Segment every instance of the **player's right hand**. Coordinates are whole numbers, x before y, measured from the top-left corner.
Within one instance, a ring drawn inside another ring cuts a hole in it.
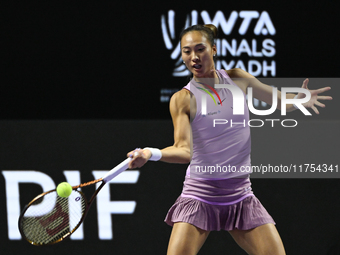
[[[136,149],[127,153],[127,157],[133,158],[132,159],[129,164],[129,169],[140,168],[148,161],[151,156],[151,152],[148,150],[147,149],[145,150],[138,148],[136,148]]]

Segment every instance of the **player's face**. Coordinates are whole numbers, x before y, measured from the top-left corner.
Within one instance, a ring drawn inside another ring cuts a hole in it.
[[[198,31],[187,32],[182,38],[181,43],[181,50],[182,58],[189,71],[192,72],[194,77],[201,78],[205,77],[206,78],[210,78],[214,77],[215,73],[214,61],[213,60],[213,55],[216,54],[216,46],[211,46],[209,42],[204,33]]]

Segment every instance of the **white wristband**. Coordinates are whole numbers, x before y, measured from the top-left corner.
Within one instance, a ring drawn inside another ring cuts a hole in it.
[[[293,105],[295,109],[299,109],[294,103]],[[298,93],[294,98],[295,99],[298,97]]]
[[[151,156],[149,160],[153,161],[157,161],[161,159],[162,155],[162,152],[159,150],[160,149],[147,147],[142,150],[148,149],[151,153]]]

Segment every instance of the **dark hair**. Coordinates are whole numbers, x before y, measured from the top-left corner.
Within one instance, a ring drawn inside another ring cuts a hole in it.
[[[194,31],[198,31],[203,32],[206,36],[211,45],[211,46],[215,45],[215,38],[217,37],[218,31],[216,27],[212,24],[207,24],[203,25],[194,25],[183,30],[180,35],[180,40],[181,42],[182,38],[186,33]]]

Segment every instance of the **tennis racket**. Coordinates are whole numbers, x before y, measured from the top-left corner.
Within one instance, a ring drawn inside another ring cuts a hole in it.
[[[132,158],[127,158],[122,162],[110,171],[102,178],[78,185],[72,187],[72,191],[70,196],[66,198],[58,196],[56,189],[45,192],[37,196],[28,204],[24,208],[18,220],[19,230],[22,235],[30,244],[38,246],[54,244],[64,240],[74,233],[84,220],[89,209],[96,196],[106,183],[128,168],[128,165]],[[77,189],[79,188],[95,184],[101,182],[101,183],[88,202],[84,194]]]

